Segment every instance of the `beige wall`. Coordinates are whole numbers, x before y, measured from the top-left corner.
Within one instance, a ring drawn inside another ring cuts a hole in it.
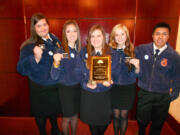
[[[170,113],[172,117],[173,116],[178,122],[179,124],[180,122],[180,95],[177,99],[172,102],[171,102],[169,111],[169,115]]]
[[[177,37],[177,41],[176,46],[176,50],[180,55],[180,16],[179,18],[179,23]]]
[[[177,99],[172,102],[171,101],[169,112],[180,124],[180,95]],[[180,55],[180,16],[179,19],[179,23],[178,32],[177,39],[176,50]]]

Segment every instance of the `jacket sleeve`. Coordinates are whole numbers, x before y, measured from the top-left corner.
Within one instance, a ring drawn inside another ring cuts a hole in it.
[[[137,78],[141,77],[142,75],[142,63],[139,50],[139,47],[136,47],[135,50],[135,56],[138,60],[139,58],[140,66],[140,72],[138,74],[134,73]]]
[[[62,59],[60,63],[60,66],[57,68],[54,67],[52,63],[52,65],[50,73],[52,79],[54,80],[58,80],[62,79],[65,74],[64,60]],[[56,51],[56,53],[63,53],[65,52],[61,49],[63,48],[58,48]]]
[[[22,75],[28,76],[32,73],[30,72],[38,72],[38,65],[35,60],[33,52],[33,45],[28,45],[21,49],[20,53],[20,57],[17,65],[17,71]]]
[[[52,65],[50,73],[51,74],[51,78],[54,80],[59,80],[64,78],[62,77],[66,74],[65,71],[63,64],[64,65],[62,62],[58,68],[55,68],[53,64]]]
[[[178,55],[177,59],[175,61],[176,65],[175,63],[173,78],[172,83],[172,91],[170,95],[171,99],[171,101],[175,100],[179,95],[180,91],[180,69],[179,71],[180,67],[180,56]]]

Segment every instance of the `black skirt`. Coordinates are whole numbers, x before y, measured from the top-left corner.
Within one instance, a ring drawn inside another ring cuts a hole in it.
[[[90,125],[106,125],[110,123],[111,121],[111,116],[112,112],[111,110],[110,95],[110,91],[101,92],[97,93],[87,92],[89,91],[82,90],[81,92],[81,96],[80,113],[80,119],[84,122]]]
[[[61,111],[61,109],[58,91],[58,85],[54,85],[48,86],[40,85],[30,80],[29,79],[30,96],[30,100],[31,114],[34,116],[47,116],[45,117],[52,115],[58,115]]]
[[[134,104],[135,97],[136,91],[136,86],[135,84],[132,84],[128,85],[113,85],[112,89],[111,90],[111,95],[112,109],[128,110],[132,109],[132,108]]]
[[[78,113],[79,113],[80,101],[80,88],[81,90],[80,84],[78,84],[70,86],[62,85],[62,84],[60,85],[59,94],[61,102],[62,111],[63,115],[63,117],[69,117],[73,116]]]

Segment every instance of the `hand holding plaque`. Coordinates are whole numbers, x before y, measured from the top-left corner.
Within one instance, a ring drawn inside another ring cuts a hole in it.
[[[105,81],[111,82],[111,56],[92,56],[91,58],[90,73],[90,81],[95,81],[97,83],[103,83]]]
[[[108,87],[113,84],[113,83],[112,79],[109,83],[109,81],[104,81],[102,84],[106,87]]]
[[[87,86],[88,88],[95,89],[97,86],[96,82],[92,81],[88,81]]]

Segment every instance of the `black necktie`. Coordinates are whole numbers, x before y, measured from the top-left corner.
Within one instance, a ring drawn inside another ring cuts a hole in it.
[[[99,51],[96,53],[96,56],[100,56],[101,55]]]
[[[47,42],[52,45],[53,45],[52,39],[51,41],[48,37]]]
[[[123,52],[123,49],[117,49],[118,52]]]
[[[156,48],[154,56],[155,58],[159,55],[157,54],[161,51],[158,49],[157,49]]]

